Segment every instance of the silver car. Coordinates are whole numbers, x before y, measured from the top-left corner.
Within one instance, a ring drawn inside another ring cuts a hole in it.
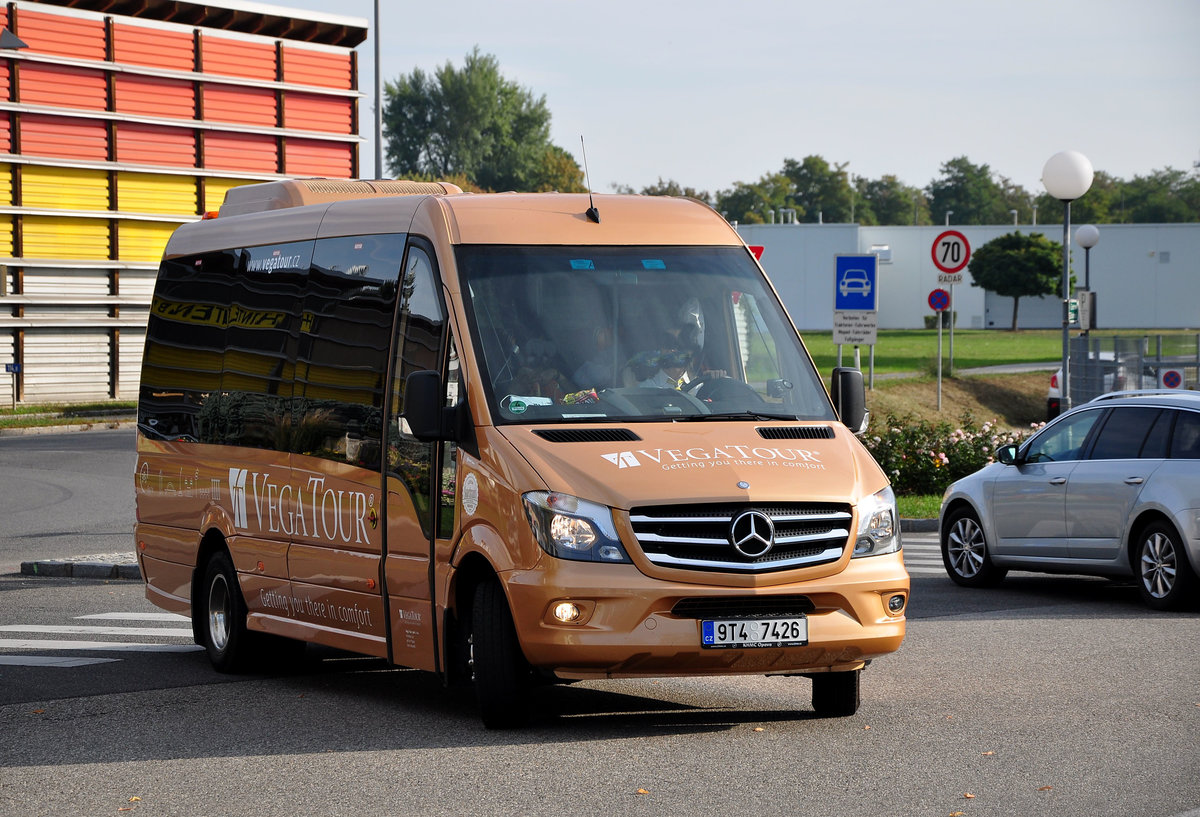
[[[994,585],[1011,569],[1134,578],[1144,601],[1154,609],[1175,609],[1196,605],[1200,596],[1200,392],[1135,392],[1107,394],[1064,414],[1019,446],[1002,446],[997,452],[998,461],[950,485],[943,498],[940,515],[941,552],[951,580],[968,588]]]

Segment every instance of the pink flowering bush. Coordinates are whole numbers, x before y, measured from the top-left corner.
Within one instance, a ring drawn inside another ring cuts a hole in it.
[[[1013,432],[999,427],[994,419],[978,426],[971,414],[964,414],[956,428],[945,422],[933,424],[907,415],[900,417],[889,415],[881,423],[872,418],[871,427],[862,440],[891,481],[896,493],[902,495],[941,494],[950,483],[993,462],[996,449],[1005,444],[1021,442],[1041,424],[1034,424],[1029,432]]]

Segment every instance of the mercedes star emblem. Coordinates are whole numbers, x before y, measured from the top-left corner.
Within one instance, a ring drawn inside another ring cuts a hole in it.
[[[769,552],[773,546],[774,528],[772,520],[763,511],[749,510],[741,513],[732,520],[729,532],[729,538],[732,545],[737,552],[748,558],[758,558]]]

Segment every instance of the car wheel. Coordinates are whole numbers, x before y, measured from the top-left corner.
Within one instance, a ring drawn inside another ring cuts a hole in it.
[[[475,589],[470,625],[469,660],[483,724],[490,729],[512,728],[523,725],[528,720],[528,697],[532,682],[532,672],[521,651],[510,610],[502,589],[496,581],[485,581]]]
[[[1180,538],[1172,526],[1163,522],[1154,522],[1142,530],[1137,540],[1136,567],[1139,579],[1138,585],[1142,598],[1147,605],[1158,610],[1178,609],[1195,601],[1196,576],[1191,567]]]
[[[817,714],[826,717],[845,717],[854,715],[859,707],[860,697],[860,670],[845,672],[831,672],[812,675],[812,705]]]
[[[973,511],[963,508],[955,511],[950,515],[942,534],[941,550],[944,566],[950,578],[959,585],[969,587],[982,587],[991,586],[1002,580],[1007,573],[1006,569],[997,568],[991,560],[985,535],[978,518]]]
[[[205,647],[212,665],[220,672],[233,673],[247,671],[253,655],[252,635],[246,628],[247,609],[240,590],[235,569],[228,554],[222,551],[213,555],[207,563],[202,590],[202,607],[200,611],[203,618],[202,633]]]

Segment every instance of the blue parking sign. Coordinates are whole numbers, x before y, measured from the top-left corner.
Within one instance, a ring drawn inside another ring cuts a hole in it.
[[[837,255],[835,260],[834,303],[834,311],[864,311],[875,312],[877,308],[877,256],[872,255]]]

